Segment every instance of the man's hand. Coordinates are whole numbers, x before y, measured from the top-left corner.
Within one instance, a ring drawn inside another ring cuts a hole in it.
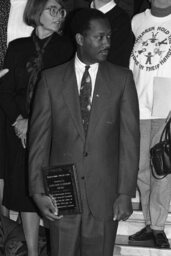
[[[120,195],[119,195],[114,204],[114,216],[113,220],[116,221],[116,220],[118,221],[122,220],[124,221],[128,219],[132,213],[133,212],[131,200],[131,197],[127,195],[122,194]]]
[[[52,221],[61,219],[64,216],[60,215],[59,217],[58,213],[58,209],[57,206],[55,206],[52,200],[49,196],[42,194],[35,194],[34,193],[33,198],[36,204],[42,213],[44,217],[45,216],[48,219]]]

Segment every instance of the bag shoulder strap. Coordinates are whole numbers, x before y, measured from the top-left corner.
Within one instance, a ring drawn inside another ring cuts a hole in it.
[[[162,139],[168,140],[166,139],[171,139],[171,116],[167,121],[163,130],[160,137],[160,142],[164,140]]]
[[[154,168],[152,161],[151,159],[150,162],[153,178],[154,177],[156,179],[161,180],[165,178],[168,174],[166,174],[161,177],[157,176],[155,171]]]

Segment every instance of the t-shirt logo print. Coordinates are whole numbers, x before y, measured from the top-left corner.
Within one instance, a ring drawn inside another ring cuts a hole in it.
[[[132,57],[135,62],[135,63],[140,69],[144,69],[147,71],[153,71],[157,69],[166,62],[170,58],[171,54],[171,32],[167,29],[163,27],[159,26],[157,28],[155,27],[151,27],[143,31],[137,38],[135,43],[135,47],[132,53]]]

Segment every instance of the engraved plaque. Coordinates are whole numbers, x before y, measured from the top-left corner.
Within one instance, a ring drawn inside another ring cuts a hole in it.
[[[45,173],[45,185],[47,194],[52,198],[59,211],[59,215],[73,214],[77,214],[81,213],[80,195],[77,177],[76,169],[74,164],[66,164],[68,165],[63,165],[55,166],[44,169],[43,168],[43,173]]]

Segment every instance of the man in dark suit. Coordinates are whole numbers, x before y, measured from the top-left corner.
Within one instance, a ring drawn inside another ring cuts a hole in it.
[[[136,91],[131,71],[114,65],[105,61],[109,50],[111,32],[110,25],[104,14],[94,9],[86,8],[77,12],[73,20],[73,25],[77,46],[77,53],[73,60],[57,67],[44,71],[36,92],[30,126],[29,145],[30,150],[29,161],[30,192],[39,208],[45,217],[50,220],[51,248],[51,256],[112,256],[118,221],[127,219],[132,213],[131,198],[135,196],[136,185],[139,157],[139,111]],[[80,192],[82,210],[81,214],[59,216],[55,214],[56,209],[50,198],[45,193],[42,171],[43,167],[51,166],[74,163],[76,167]],[[89,87],[85,90],[85,85]],[[87,99],[89,104],[85,103]]]

